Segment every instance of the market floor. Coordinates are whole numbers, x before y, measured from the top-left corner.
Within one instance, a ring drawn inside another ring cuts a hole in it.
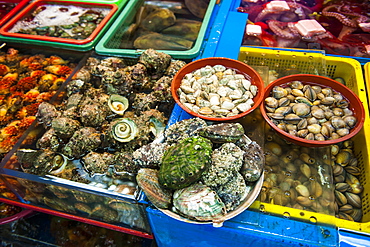
[[[38,246],[43,247],[68,246],[89,247],[93,247],[97,246],[101,247],[105,246],[116,247],[157,247],[155,241],[95,226],[75,221],[62,218],[41,213],[37,213],[27,218],[18,220],[14,222],[3,225],[0,225],[0,247],[19,247]]]

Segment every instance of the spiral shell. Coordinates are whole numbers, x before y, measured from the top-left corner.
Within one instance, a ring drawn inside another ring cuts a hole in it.
[[[132,120],[128,118],[122,118],[115,120],[112,130],[112,135],[114,139],[120,142],[128,142],[132,140],[137,136],[138,132],[138,128],[135,122]]]
[[[125,97],[117,94],[113,94],[109,96],[108,104],[109,108],[115,113],[122,116],[129,106],[129,100]]]

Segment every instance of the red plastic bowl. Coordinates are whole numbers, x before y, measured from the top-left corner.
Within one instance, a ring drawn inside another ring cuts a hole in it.
[[[276,80],[268,85],[265,90],[264,98],[269,97],[272,90],[275,86],[279,86],[286,87],[287,83],[294,81],[301,81],[305,84],[313,85],[317,85],[323,87],[330,87],[335,91],[341,93],[344,98],[346,98],[349,103],[349,109],[353,110],[353,114],[357,119],[357,124],[351,129],[349,134],[343,137],[336,139],[322,141],[312,140],[307,140],[303,138],[297,137],[286,132],[277,127],[267,115],[265,104],[264,100],[263,101],[260,108],[261,113],[268,124],[279,134],[284,138],[289,141],[296,144],[303,146],[314,147],[320,147],[335,144],[349,139],[353,137],[362,129],[365,119],[365,115],[364,108],[360,100],[357,95],[344,85],[332,79],[325,77],[316,75],[304,74],[297,74],[283,77]]]
[[[205,58],[193,61],[189,63],[180,69],[174,77],[172,81],[171,88],[172,95],[176,103],[184,110],[188,113],[192,115],[206,120],[215,121],[228,121],[240,119],[255,110],[261,103],[263,99],[264,87],[264,83],[262,79],[258,73],[254,69],[248,65],[240,61],[228,58],[220,57],[212,57],[210,58]],[[211,117],[204,115],[199,114],[192,111],[183,105],[180,101],[176,90],[180,87],[181,81],[185,75],[208,65],[212,66],[217,65],[222,65],[230,69],[234,69],[238,74],[242,74],[247,75],[251,77],[251,84],[257,86],[258,90],[257,94],[253,99],[255,104],[248,110],[239,114],[233,116],[227,117]]]
[[[0,34],[8,37],[28,39],[44,41],[64,43],[79,45],[86,44],[92,42],[118,9],[118,7],[114,4],[93,3],[73,1],[61,1],[37,0],[32,2],[11,19],[3,25],[0,29]],[[97,26],[95,30],[86,38],[81,40],[77,40],[70,38],[66,38],[52,37],[44,35],[35,35],[9,32],[14,25],[19,21],[21,21],[26,18],[30,17],[31,13],[39,7],[45,6],[46,5],[69,6],[75,6],[87,8],[108,9],[109,13],[105,17]]]

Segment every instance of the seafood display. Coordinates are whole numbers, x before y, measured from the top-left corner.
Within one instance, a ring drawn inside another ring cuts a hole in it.
[[[83,40],[87,38],[96,30],[98,26],[111,10],[105,7],[87,7],[75,5],[57,4],[40,4],[35,6],[31,13],[28,13],[16,22],[7,32],[34,35],[79,40]]]
[[[243,45],[259,45],[275,47],[280,47],[314,49],[321,49],[330,54],[361,57],[370,57],[369,52],[370,38],[370,18],[368,14],[370,6],[368,1],[364,1],[346,0],[347,1],[336,0],[328,1],[319,0],[315,1],[243,1],[237,11],[249,13],[250,22],[246,28],[246,34],[243,41]]]
[[[157,155],[154,151],[162,149],[160,143],[158,148],[145,148],[162,135],[174,105],[170,90],[171,77],[186,63],[184,61],[174,60],[169,55],[150,49],[143,52],[135,62],[116,57],[89,57],[84,67],[77,72],[66,86],[65,98],[53,103],[45,102],[39,104],[36,116],[37,126],[30,131],[29,142],[23,144],[8,161],[5,167],[36,175],[57,179],[66,183],[77,182],[76,186],[90,187],[90,190],[102,190],[109,194],[130,199],[129,203],[123,199],[121,204],[109,198],[103,200],[84,192],[74,191],[61,187],[22,180],[22,184],[27,190],[26,196],[27,200],[50,207],[54,209],[71,213],[87,213],[89,217],[101,219],[110,222],[119,222],[140,227],[145,223],[141,214],[134,212],[142,210],[142,205],[137,204],[140,194],[134,177],[141,166],[150,167],[155,166]],[[122,210],[114,207],[122,207]],[[141,147],[143,152],[138,151]]]
[[[0,219],[14,215],[22,211],[22,208],[17,206],[12,205],[0,202]],[[10,190],[2,180],[0,180],[0,197],[3,197],[8,199],[15,200],[17,199],[16,195],[10,191]],[[9,179],[9,181],[7,181],[13,185],[14,185],[18,182],[17,181],[13,179]]]
[[[309,140],[315,140],[322,141],[336,139],[348,135],[350,131],[357,123],[357,118],[355,117],[348,101],[341,93],[336,91],[331,88],[300,81],[293,81],[284,85],[276,86],[273,88],[269,97],[265,98],[265,108],[268,116],[274,123],[277,127],[292,135]]]
[[[158,168],[152,168],[140,167],[136,177],[138,184],[153,204],[161,210],[169,210],[186,218],[202,222],[209,221],[217,221],[240,206],[249,196],[262,174],[264,167],[264,157],[261,147],[255,142],[250,140],[244,133],[243,125],[236,123],[222,123],[214,125],[208,125],[206,121],[199,118],[190,118],[171,125],[165,130],[163,141],[165,150]]]
[[[126,49],[147,49],[184,51],[192,48],[198,36],[209,1],[188,1],[182,2],[144,1],[143,5],[139,7],[135,17],[132,21],[131,25],[127,26],[122,34],[121,43],[119,48]]]
[[[266,140],[264,148],[265,152],[265,178],[260,196],[260,201],[288,207],[331,215],[335,215],[335,205],[334,188],[332,180],[331,159],[330,148],[309,148],[287,143],[278,136],[276,132],[269,128],[266,134]]]
[[[234,69],[227,68],[222,65],[216,65],[212,66],[208,65],[185,75],[181,82],[180,86],[177,92],[180,102],[191,111],[209,117],[225,117],[234,116],[251,109],[255,102],[253,99],[256,95],[258,91],[258,87],[252,83],[251,78],[247,75],[239,73]]]
[[[265,178],[260,197],[261,202],[265,202],[303,210],[322,213],[330,215],[334,215],[339,218],[352,221],[361,222],[362,216],[362,206],[361,193],[364,191],[359,178],[361,171],[358,160],[354,154],[353,150],[354,144],[352,140],[348,140],[331,146],[326,148],[307,148],[285,142],[270,128],[266,134],[265,153],[266,162],[265,171]]]
[[[76,65],[75,63],[64,59],[56,55],[49,56],[41,54],[30,55],[22,54],[18,49],[10,48],[5,51],[0,51],[0,133],[0,158],[2,159],[6,153],[8,153],[21,136],[34,121],[38,108],[41,103],[50,101],[61,85],[63,85],[67,78],[72,72]]]
[[[0,2],[0,18],[2,18],[6,16],[10,11],[18,5],[18,3],[16,2]]]
[[[43,205],[58,211],[64,212],[65,213],[76,214],[80,216],[124,226],[149,232],[150,229],[146,218],[144,206],[132,200],[122,200],[115,197],[107,197],[90,193],[88,193],[74,189],[68,189],[63,187],[41,183],[19,178],[18,180],[20,184],[27,188],[26,195],[24,196],[24,200],[37,205]],[[134,182],[122,182],[121,184],[116,186],[119,191],[133,198],[137,192],[136,187]],[[95,186],[100,187],[96,183]]]
[[[362,212],[362,193],[364,189],[360,180],[361,171],[359,159],[354,155],[354,147],[355,143],[351,140],[332,146],[331,148],[332,162],[332,167],[334,179],[335,191],[335,202],[334,206],[335,210],[335,216],[339,218],[352,221],[361,222],[363,213]]]

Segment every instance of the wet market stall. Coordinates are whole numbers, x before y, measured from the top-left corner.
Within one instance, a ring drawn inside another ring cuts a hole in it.
[[[140,1],[69,1],[25,0],[10,4],[4,1],[4,23],[0,23],[1,52],[0,57],[1,94],[0,169],[2,186],[0,200],[11,215],[1,233],[9,243],[17,236],[17,243],[30,239],[66,247],[75,236],[70,230],[65,236],[55,226],[72,227],[84,237],[93,232],[104,237],[91,239],[92,243],[108,246],[118,243],[124,246],[226,246],[233,244],[240,246],[370,246],[370,217],[368,201],[369,161],[367,139],[370,130],[368,97],[370,4],[365,1],[196,0]],[[41,219],[40,228],[46,227],[49,238],[36,233],[32,236],[18,230],[37,218]],[[59,19],[56,12],[68,16],[67,21]],[[56,241],[55,232],[63,236]]]

